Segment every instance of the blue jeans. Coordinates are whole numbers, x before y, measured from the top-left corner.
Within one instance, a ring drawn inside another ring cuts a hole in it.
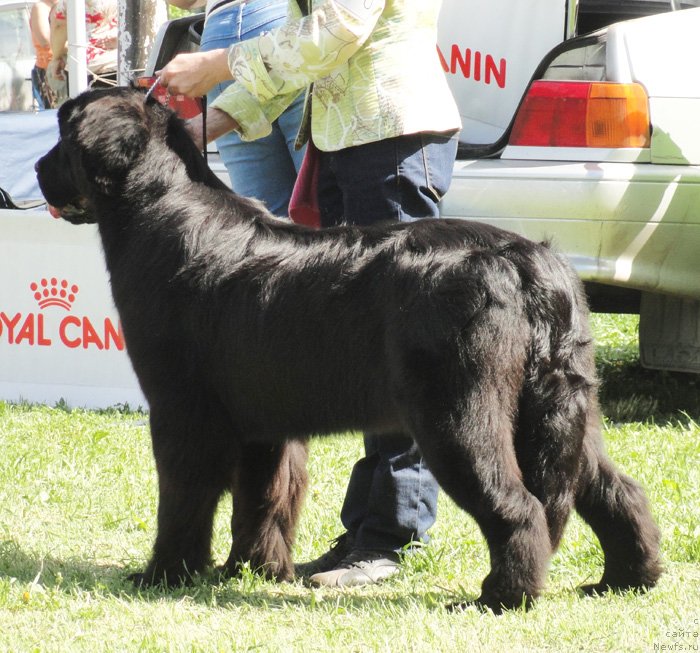
[[[343,222],[366,225],[383,220],[411,221],[422,218],[439,218],[438,203],[450,184],[457,147],[456,136],[423,133],[398,137],[334,152],[320,152],[319,197],[322,226],[329,226]],[[355,548],[395,552],[413,541],[428,541],[427,531],[435,521],[437,513],[438,484],[427,468],[414,441],[405,434],[368,434],[364,438],[365,456],[354,465],[341,513],[341,520],[347,531],[353,535]]]
[[[271,134],[256,141],[244,142],[234,131],[216,140],[220,155],[230,177],[233,190],[243,196],[254,197],[264,202],[271,212],[279,216],[286,216],[288,212],[288,203],[305,150],[294,150],[294,143],[302,117],[304,93],[273,123]],[[280,25],[285,21],[287,10],[287,0],[253,0],[221,9],[206,20],[199,50],[204,51],[228,47],[233,44],[251,38]],[[227,82],[214,87],[207,95],[207,104],[211,103],[232,82]]]

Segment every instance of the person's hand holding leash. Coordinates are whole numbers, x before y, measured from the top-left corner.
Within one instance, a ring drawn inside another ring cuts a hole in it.
[[[226,48],[194,53],[183,53],[176,56],[161,70],[157,72],[159,84],[173,94],[180,94],[190,97],[202,97],[217,84],[232,79],[228,64]],[[233,118],[223,111],[214,108],[209,110],[206,122],[207,142],[210,142],[231,131],[239,128],[238,124]],[[187,121],[187,128],[198,147],[203,148],[203,118],[201,114]]]
[[[177,54],[162,70],[156,72],[160,79],[161,85],[167,88],[171,94],[181,94],[190,97],[199,97],[203,96],[218,83],[233,79],[228,66],[227,49],[219,49],[204,52],[188,53]]]

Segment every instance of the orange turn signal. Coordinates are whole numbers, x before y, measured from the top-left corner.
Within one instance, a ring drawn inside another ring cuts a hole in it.
[[[590,90],[588,112],[586,119],[587,139],[588,147],[619,148],[639,148],[650,147],[650,121],[647,95],[641,84],[593,83]]]

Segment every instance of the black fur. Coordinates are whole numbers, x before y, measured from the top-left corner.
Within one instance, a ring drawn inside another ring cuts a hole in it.
[[[209,564],[212,517],[221,494],[233,490],[233,547],[224,568],[232,573],[245,560],[280,580],[294,575],[290,551],[306,484],[306,440],[310,436],[350,430],[411,433],[443,489],[477,521],[488,543],[492,563],[478,602],[495,610],[530,603],[541,591],[549,561],[574,506],[597,533],[605,553],[605,570],[596,590],[653,587],[660,574],[658,535],[641,488],[617,471],[602,451],[589,316],[580,282],[568,264],[546,246],[484,224],[450,220],[313,230],[273,218],[260,203],[234,195],[209,171],[178,117],[135,90],[116,89],[85,93],[59,109],[61,141],[36,164],[45,198],[73,222],[97,222],[129,353],[149,405],[153,446],[159,478],[158,532],[150,565],[138,579],[142,582],[177,582]]]

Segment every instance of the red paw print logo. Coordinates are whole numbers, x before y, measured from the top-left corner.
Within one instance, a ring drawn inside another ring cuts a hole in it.
[[[59,306],[69,311],[73,303],[79,290],[78,285],[70,284],[66,279],[61,280],[54,278],[43,278],[38,282],[31,282],[30,287],[40,308],[45,308],[51,306]]]

